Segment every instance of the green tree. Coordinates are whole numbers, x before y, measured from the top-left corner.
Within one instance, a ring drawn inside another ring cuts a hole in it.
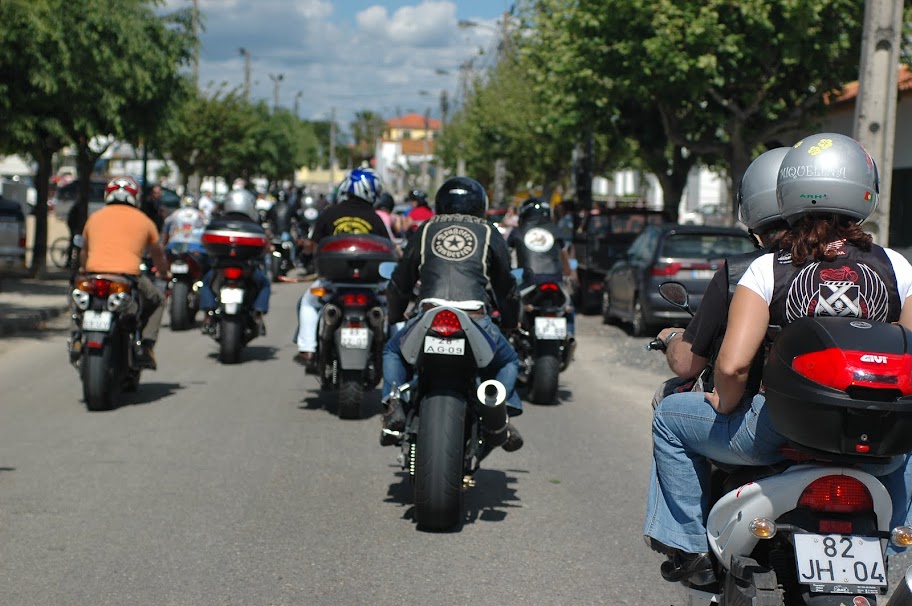
[[[376,142],[382,135],[386,127],[386,120],[379,114],[370,110],[362,110],[355,113],[354,119],[350,125],[353,143],[352,158],[355,164],[368,160],[374,156]]]

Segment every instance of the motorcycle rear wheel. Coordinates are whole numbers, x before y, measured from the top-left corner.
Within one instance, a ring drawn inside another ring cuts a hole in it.
[[[236,318],[223,319],[221,323],[220,338],[220,349],[219,360],[224,364],[237,364],[240,360],[240,353],[244,343],[243,338],[243,326],[241,318],[235,317]]]
[[[116,405],[119,393],[120,383],[117,376],[117,371],[114,366],[115,358],[111,342],[105,344],[100,353],[86,352],[83,361],[83,394],[87,410],[94,412],[112,410]]]
[[[354,370],[343,370],[341,373],[339,390],[338,395],[338,415],[340,419],[359,419],[361,416],[361,408],[364,392],[364,388],[362,376],[362,371]]]
[[[548,354],[540,356],[535,359],[529,396],[530,401],[536,404],[548,405],[556,402],[558,388],[560,368],[560,361],[557,356]]]
[[[280,277],[284,274],[281,269],[282,263],[282,258],[272,255],[270,258],[270,270],[271,278],[273,282],[278,282]]]
[[[417,525],[422,529],[439,531],[451,529],[459,524],[462,518],[466,403],[463,396],[452,391],[433,392],[422,400],[415,458],[415,511]]]
[[[178,281],[173,284],[171,290],[170,315],[171,329],[177,331],[186,330],[190,328],[192,324],[192,318],[189,301],[189,287],[187,283]]]

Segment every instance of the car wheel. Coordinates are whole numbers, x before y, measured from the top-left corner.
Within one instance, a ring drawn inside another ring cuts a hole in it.
[[[645,336],[649,328],[644,309],[638,296],[634,305],[632,324],[631,327],[631,335],[635,337],[640,337]]]
[[[611,303],[609,291],[606,283],[602,293],[602,297],[601,312],[603,324],[612,324],[614,319],[610,312]]]

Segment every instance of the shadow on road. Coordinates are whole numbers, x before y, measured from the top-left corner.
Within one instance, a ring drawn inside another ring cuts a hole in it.
[[[324,410],[334,416],[338,414],[338,391],[332,390],[311,389],[309,394],[302,400],[298,410],[307,410],[311,411],[320,410]],[[361,408],[361,420],[370,419],[380,414],[383,408],[380,402],[380,391],[377,389],[365,390]]]
[[[462,525],[479,521],[492,522],[501,522],[507,517],[508,509],[522,506],[515,487],[518,478],[510,473],[528,473],[520,470],[510,470],[506,472],[498,470],[479,469],[474,476],[476,485],[464,492],[464,514],[462,524],[452,531],[460,531]],[[415,508],[413,504],[414,492],[413,484],[407,472],[399,470],[396,474],[397,482],[390,485],[385,502],[407,507],[401,518],[415,522]]]
[[[249,362],[262,362],[277,359],[276,355],[279,349],[272,346],[245,346],[241,351],[239,364],[243,364]],[[208,352],[207,356],[209,359],[218,360],[219,356],[218,350]]]
[[[11,472],[16,470],[17,469],[13,467],[9,467],[3,466],[5,467],[0,467],[0,473],[5,472]]]
[[[111,409],[111,411],[132,406],[145,405],[153,403],[165,399],[184,387],[179,383],[166,383],[144,382],[141,381],[136,392],[130,393],[121,392],[119,405]]]

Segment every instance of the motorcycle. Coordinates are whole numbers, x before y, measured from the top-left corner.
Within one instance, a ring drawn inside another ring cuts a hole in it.
[[[544,282],[527,286],[520,291],[520,303],[519,326],[510,339],[520,361],[520,380],[526,384],[528,399],[535,404],[550,404],[556,402],[559,374],[569,366],[575,347],[575,340],[568,334],[566,314],[571,310],[569,298],[557,282]]]
[[[133,392],[138,388],[141,371],[136,361],[141,349],[141,322],[142,306],[135,281],[127,276],[111,274],[91,274],[75,277],[71,298],[74,322],[79,329],[72,338],[71,350],[80,352],[71,361],[80,373],[83,385],[83,394],[87,409],[91,411],[111,410],[116,407],[121,392]]]
[[[168,248],[167,252],[172,278],[169,284],[169,301],[170,324],[172,330],[179,331],[191,328],[195,320],[195,316],[199,309],[199,291],[202,285],[202,278],[208,270],[207,263],[204,256],[192,252],[187,244],[176,244]]]
[[[778,331],[770,347],[764,371],[765,407],[778,431],[790,441],[781,463],[763,467],[740,467],[713,463],[706,528],[715,568],[715,585],[686,584],[688,605],[732,604],[809,605],[872,605],[887,590],[888,572],[884,551],[886,540],[901,548],[912,546],[912,527],[889,528],[893,505],[889,494],[879,480],[859,467],[865,463],[882,463],[912,450],[912,412],[907,412],[912,386],[908,378],[912,362],[911,334],[900,326],[854,318],[801,318]],[[662,296],[682,309],[687,308],[687,292],[679,282],[660,286]],[[665,344],[656,338],[646,348],[662,351]],[[889,604],[909,604],[900,597]]]
[[[311,288],[311,293],[323,301],[318,328],[317,372],[323,389],[338,390],[338,412],[340,419],[360,419],[364,391],[375,387],[382,379],[382,352],[386,341],[387,321],[384,293],[385,281],[379,273],[379,264],[394,258],[394,251],[387,240],[373,236],[347,234],[328,238],[319,244],[315,257],[318,273],[323,278],[318,285]]]

